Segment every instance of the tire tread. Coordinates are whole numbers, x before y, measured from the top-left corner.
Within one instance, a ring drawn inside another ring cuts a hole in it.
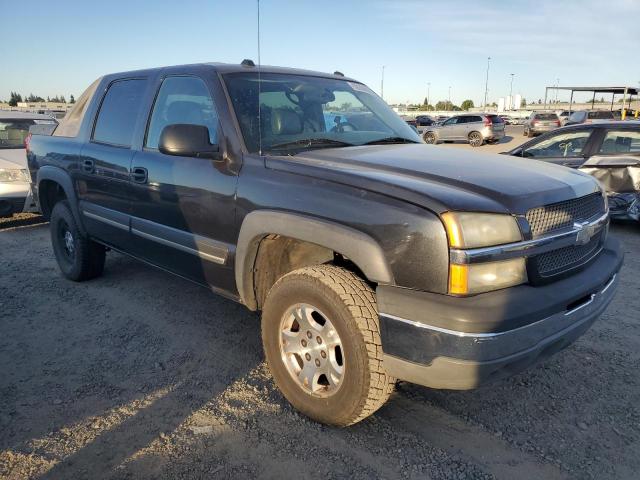
[[[364,341],[367,352],[370,378],[368,392],[360,400],[358,408],[344,426],[355,424],[377,411],[387,400],[395,388],[396,379],[387,374],[383,366],[383,353],[379,328],[377,303],[374,291],[364,280],[351,271],[332,265],[318,265],[301,268],[281,277],[276,284],[294,275],[303,275],[315,278],[338,295],[351,314]]]

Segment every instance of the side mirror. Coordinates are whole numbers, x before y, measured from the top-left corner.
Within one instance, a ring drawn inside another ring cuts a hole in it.
[[[160,152],[167,155],[191,157],[206,158],[217,160],[221,158],[219,146],[210,143],[208,127],[202,125],[184,124],[173,124],[165,127],[162,131],[160,136],[158,148]]]

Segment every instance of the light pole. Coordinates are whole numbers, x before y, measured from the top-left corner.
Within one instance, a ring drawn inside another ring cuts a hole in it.
[[[427,84],[428,87],[427,92],[427,103],[426,105],[428,109],[429,103],[430,91],[430,87],[431,83],[429,81]]]
[[[513,110],[514,108],[514,101],[512,93],[513,89],[513,87],[514,73],[511,73],[510,94],[509,96],[511,100],[511,105],[509,105],[509,110]]]
[[[382,66],[381,83],[381,97],[384,101],[384,77],[385,65]]]
[[[559,82],[559,78],[557,78],[556,81],[555,98],[555,102],[557,105],[558,101],[558,92]]]
[[[487,102],[488,88],[488,86],[489,70],[491,57],[488,57],[487,60],[486,80],[485,85],[484,105],[486,111]]]
[[[451,100],[451,86],[449,86],[448,89],[448,103],[447,108],[449,111],[452,107]]]

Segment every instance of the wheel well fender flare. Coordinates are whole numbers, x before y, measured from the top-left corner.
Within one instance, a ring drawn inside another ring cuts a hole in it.
[[[281,235],[308,242],[330,249],[347,257],[361,270],[369,281],[385,284],[394,284],[393,275],[380,245],[370,236],[350,227],[329,221],[301,214],[268,210],[259,210],[249,213],[244,219],[241,226],[236,250],[235,271],[236,283],[241,300],[249,308],[253,310],[257,309],[254,287],[253,271],[260,242],[268,235]]]
[[[42,202],[48,200],[41,195],[41,185],[43,181],[51,181],[56,183],[62,188],[69,203],[72,213],[81,232],[84,234],[85,230],[82,221],[78,205],[77,196],[73,187],[73,182],[69,174],[64,170],[58,167],[47,165],[40,168],[37,173],[36,183],[38,187],[38,198],[41,210],[45,214],[45,208],[49,208],[49,214],[52,209],[49,205],[42,206]]]

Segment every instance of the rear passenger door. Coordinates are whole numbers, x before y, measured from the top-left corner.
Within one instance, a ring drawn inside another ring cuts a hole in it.
[[[130,245],[129,225],[130,207],[130,166],[133,155],[132,144],[136,132],[141,126],[141,107],[147,84],[147,79],[143,78],[117,79],[108,85],[102,98],[89,140],[82,148],[76,181],[83,221],[89,234],[104,242],[117,248],[127,250]]]
[[[224,160],[166,155],[158,150],[160,135],[166,126],[174,124],[191,124],[207,126],[211,144],[223,144],[216,107],[211,91],[212,86],[199,76],[177,74],[160,79],[160,83],[149,118],[143,148],[133,157],[132,172],[136,175],[131,184],[133,198],[131,226],[134,255],[192,280],[228,292],[236,291],[231,260],[235,243],[234,233],[236,174],[230,170]]]

